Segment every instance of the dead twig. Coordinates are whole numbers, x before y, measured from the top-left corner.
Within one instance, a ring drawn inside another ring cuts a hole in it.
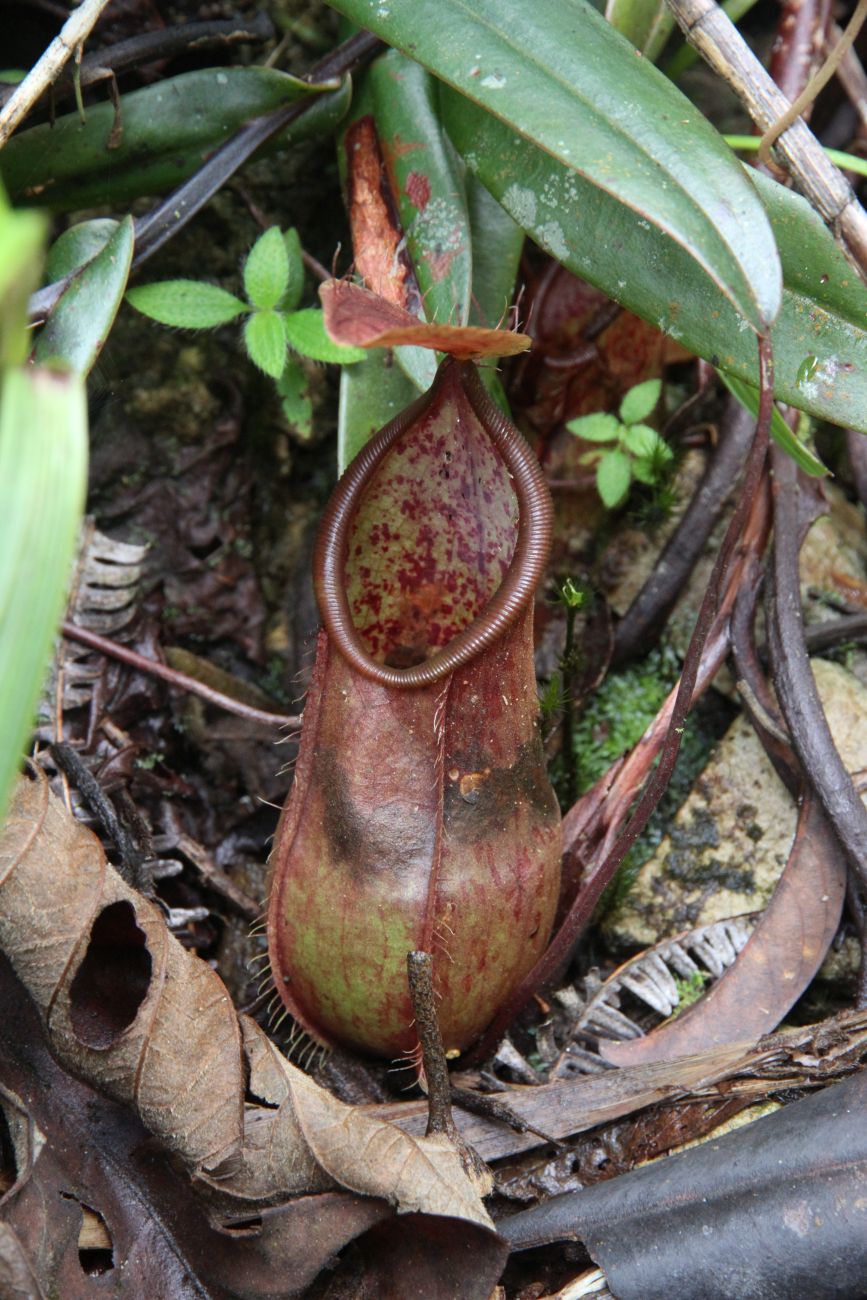
[[[469,1176],[474,1182],[489,1191],[492,1185],[490,1173],[476,1152],[465,1142],[454,1121],[451,1105],[451,1084],[436,1009],[433,982],[433,965],[431,955],[423,951],[414,951],[407,954],[407,969],[409,988],[415,1020],[415,1030],[421,1051],[423,1072],[428,1101],[428,1113],[427,1136],[442,1135],[454,1145]]]
[[[50,44],[0,112],[0,149],[3,146],[46,89],[59,75],[69,59],[80,47],[90,34],[109,0],[83,0],[78,8],[74,10],[58,35]]]
[[[768,131],[790,108],[789,102],[749,48],[737,29],[714,0],[668,0],[678,22],[690,42],[736,94],[761,130]],[[832,164],[806,124],[800,119],[782,132],[774,147],[777,156],[803,193],[829,226],[862,275],[867,264],[867,215],[841,172]]]
[[[781,6],[776,35],[770,58],[769,71],[773,79],[785,95],[793,101],[800,95],[820,66],[826,46],[831,10],[830,0],[785,0]],[[807,121],[811,106],[805,103],[801,111]]]
[[[811,669],[804,636],[799,577],[800,530],[799,525],[799,479],[797,467],[788,455],[775,448],[773,452],[774,490],[773,582],[767,597],[768,640],[777,694],[797,753],[814,790],[848,856],[862,899],[867,895],[867,812],[834,742]],[[862,966],[866,955],[862,947]]]
[[[119,857],[118,870],[125,880],[135,888],[146,891],[152,883],[146,870],[148,853],[137,837],[123,822],[110,798],[76,751],[67,743],[57,743],[50,746],[51,755],[61,772],[72,782],[97,818],[105,832],[115,844]]]
[[[867,15],[867,0],[859,0],[856,9],[846,29],[831,51],[820,69],[812,76],[781,117],[764,132],[758,149],[758,161],[768,163],[770,151],[776,141],[813,103],[820,92],[838,69],[845,54],[851,47]]]
[[[187,23],[145,32],[83,57],[80,64],[79,75],[81,87],[91,86],[124,71],[159,60],[168,59],[189,50],[230,47],[242,43],[258,43],[271,39],[274,34],[273,24],[265,13],[255,14],[249,23],[236,19]],[[55,97],[72,92],[74,79],[70,73],[63,73],[54,85]],[[15,92],[16,86],[0,87],[0,107],[8,102]]]
[[[844,53],[837,70],[837,74],[842,87],[858,115],[863,129],[867,129],[867,75],[857,54],[853,49],[849,48]],[[837,43],[842,37],[843,33],[837,25],[832,23],[830,29],[830,38]]]
[[[178,689],[191,693],[229,712],[245,718],[251,721],[282,728],[301,726],[302,715],[283,715],[264,711],[227,695],[182,672],[176,670],[156,660],[151,659],[123,645],[64,620],[60,630],[64,636],[120,661],[137,670],[157,677]]]

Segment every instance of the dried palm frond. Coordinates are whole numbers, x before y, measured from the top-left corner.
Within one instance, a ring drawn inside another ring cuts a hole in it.
[[[629,959],[602,982],[594,970],[583,979],[581,990],[569,984],[552,995],[558,1010],[535,1031],[535,1051],[528,1060],[508,1038],[502,1040],[494,1063],[524,1083],[568,1077],[577,1073],[595,1073],[611,1068],[592,1047],[599,1040],[624,1040],[640,1037],[656,1024],[669,1017],[723,974],[734,962],[750,936],[761,913],[750,913],[709,923],[664,940]],[[622,1006],[631,998],[641,1005],[634,1010],[643,1019],[640,1025]],[[647,1012],[652,1013],[653,1025],[647,1025]]]
[[[146,546],[115,540],[98,531],[92,519],[84,520],[67,609],[67,619],[88,630],[113,637],[134,618]],[[91,702],[95,685],[103,670],[103,660],[91,651],[61,638],[49,680],[39,708],[40,738],[55,739],[55,725],[59,711],[85,706]]]

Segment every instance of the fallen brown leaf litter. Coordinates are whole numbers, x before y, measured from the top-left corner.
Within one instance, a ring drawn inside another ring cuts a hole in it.
[[[160,909],[127,886],[109,864],[95,835],[68,815],[39,772],[21,780],[0,848],[0,943],[9,960],[2,968],[2,1059],[5,1173],[0,1269],[4,1295],[42,1295],[54,1285],[63,1296],[89,1295],[87,1278],[103,1269],[148,1277],[152,1295],[299,1295],[349,1242],[358,1240],[351,1266],[395,1294],[489,1297],[507,1252],[448,1139],[425,1137],[426,1109],[413,1101],[353,1108],[337,1100],[287,1061],[249,1017],[237,1016],[219,976],[169,934]],[[754,1049],[734,1043],[678,1061],[607,1070],[585,1080],[506,1090],[504,1099],[515,1114],[560,1139],[649,1107],[644,1143],[677,1097],[734,1108],[774,1092],[826,1081],[853,1070],[867,1047],[867,1015],[858,1012],[818,1030],[792,1031]],[[545,1139],[457,1110],[460,1133],[489,1161],[543,1145]],[[401,1269],[412,1264],[415,1290],[405,1289]],[[506,1235],[525,1245],[519,1228],[502,1221]]]

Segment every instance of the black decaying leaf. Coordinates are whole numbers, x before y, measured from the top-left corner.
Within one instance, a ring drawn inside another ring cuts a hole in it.
[[[786,1300],[809,1295],[810,1300],[863,1300],[867,1270],[867,1165],[867,1069],[849,1079],[726,1136],[588,1190],[567,1194],[498,1224],[498,1231],[518,1250],[558,1240],[581,1240],[605,1273],[618,1300]]]

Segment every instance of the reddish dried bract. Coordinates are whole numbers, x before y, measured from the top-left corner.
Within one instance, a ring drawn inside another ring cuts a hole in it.
[[[401,307],[419,309],[421,300],[388,181],[373,117],[369,115],[360,118],[347,129],[344,143],[347,165],[348,212],[357,271],[376,294]]]
[[[321,285],[319,291],[327,334],[338,344],[368,348],[413,345],[444,352],[458,359],[466,360],[488,356],[511,356],[526,351],[533,342],[528,335],[511,331],[425,322],[367,289],[348,281],[330,280]]]
[[[269,942],[276,987],[293,1014],[317,1038],[388,1057],[410,1052],[416,1045],[406,981],[406,952],[422,949],[432,952],[440,1021],[447,1051],[461,1051],[476,1038],[546,947],[560,888],[560,821],[539,738],[532,636],[533,590],[544,551],[526,544],[526,513],[539,520],[538,503],[522,500],[528,491],[545,491],[541,477],[526,479],[530,453],[499,416],[494,438],[482,417],[489,411],[473,368],[446,361],[430,393],[377,437],[375,456],[358,491],[341,554],[346,600],[365,658],[347,657],[339,624],[318,582],[323,621],[337,631],[321,632],[293,790],[283,814],[272,859]],[[412,673],[414,664],[439,662],[445,649],[483,626],[499,592],[511,586],[520,596],[496,622],[498,636],[430,682],[412,689],[375,680],[379,668]],[[317,549],[317,573],[323,568],[331,511]]]

